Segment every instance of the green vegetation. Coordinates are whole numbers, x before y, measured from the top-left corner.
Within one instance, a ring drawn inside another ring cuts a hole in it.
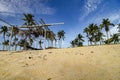
[[[83,46],[83,41],[84,43],[83,36],[81,34],[77,34],[79,35],[72,41],[71,42],[72,47],[76,47]]]
[[[38,49],[32,44],[39,43],[35,45],[39,45],[39,49],[43,49],[43,47],[47,49],[50,48],[57,48],[57,41],[60,49],[62,46],[62,41],[64,40],[65,36],[65,31],[63,30],[58,31],[58,32],[56,35],[52,30],[51,31],[47,25],[46,26],[43,20],[41,18],[40,21],[41,25],[45,25],[45,26],[39,26],[39,23],[35,20],[34,19],[34,15],[30,14],[24,14],[24,17],[22,19],[24,22],[22,26],[25,26],[24,29],[21,29],[16,26],[10,25],[11,27],[4,26],[0,27],[0,34],[3,36],[4,40],[4,41],[0,43],[3,45],[3,50],[8,50],[14,48],[13,50],[17,50],[19,45],[20,49],[21,50],[27,50],[28,48],[33,49]],[[102,23],[98,26],[97,24],[92,23],[87,26],[83,31],[83,33],[86,33],[86,37],[88,41],[88,45],[92,45],[111,44],[115,44],[120,43],[120,37],[119,39],[120,33],[120,24],[119,22],[117,29],[118,27],[118,33],[111,35],[110,32],[110,27],[114,27],[115,25],[112,23],[111,23],[109,19],[103,19]],[[72,47],[76,47],[83,46],[84,38],[85,38],[81,33],[79,34],[78,34],[76,38],[70,42],[70,43]],[[46,46],[46,41],[48,44],[47,48]],[[106,34],[103,34],[103,32],[106,32]],[[106,39],[104,38],[105,36],[106,38]],[[44,42],[44,46],[43,44]],[[10,48],[11,47],[13,48]]]
[[[113,27],[116,26],[112,23],[111,23],[109,19],[103,19],[102,23],[98,26],[99,25],[92,23],[93,24],[89,24],[89,26],[84,29],[83,32],[84,33],[86,33],[86,36],[88,41],[88,45],[94,45],[101,44],[99,45],[104,44],[115,44],[120,43],[120,37],[119,39],[120,33],[120,24],[118,24],[118,30],[119,28],[118,33],[112,35],[108,33],[110,33],[110,27],[113,26]],[[84,39],[83,41],[83,37],[81,34],[80,40],[81,38],[81,42],[79,42],[78,38],[74,38],[76,39],[70,42],[72,47],[81,46],[82,46]],[[103,33],[105,30],[106,34],[103,34]],[[107,37],[107,39],[103,38],[106,37]],[[103,29],[104,27],[104,31]],[[78,44],[79,43],[81,44]]]
[[[46,46],[47,45],[42,45],[44,41],[44,44],[46,44],[47,41],[48,44],[48,48],[50,48],[54,47],[55,49],[57,41],[59,40],[60,47],[61,49],[62,39],[63,41],[65,37],[65,33],[64,30],[60,30],[57,34],[57,37],[56,35],[53,31],[48,28],[48,26],[34,26],[36,25],[40,25],[35,19],[34,21],[34,16],[31,14],[24,14],[24,17],[22,19],[24,22],[22,26],[25,26],[25,28],[19,28],[16,26],[10,25],[11,27],[6,26],[2,26],[0,29],[0,34],[2,34],[4,38],[4,42],[2,42],[3,48],[3,50],[10,50],[8,49],[17,50],[19,45],[21,51],[21,49],[23,50],[27,50],[28,48],[32,49],[36,49],[37,50],[36,46],[33,45],[33,43],[39,43],[35,45],[39,45],[39,48],[37,49],[43,49],[43,46],[46,48],[47,48]],[[41,18],[40,24],[41,22],[41,25],[45,25],[45,24]],[[6,49],[3,47],[7,46],[7,48]],[[7,41],[6,38],[6,37],[8,37]],[[14,49],[11,48],[15,47],[14,48]],[[54,45],[55,43],[55,47]],[[9,45],[9,49],[8,47]]]

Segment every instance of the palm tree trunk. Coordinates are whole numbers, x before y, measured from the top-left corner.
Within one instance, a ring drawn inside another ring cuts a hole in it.
[[[59,48],[61,48],[61,40],[59,40]]]
[[[53,41],[51,41],[51,47],[53,47]]]
[[[100,40],[100,46],[102,43],[100,38]]]
[[[3,50],[4,52],[4,47],[5,47],[3,43]]]
[[[55,40],[55,47],[57,47],[57,40]]]
[[[17,44],[15,44],[15,52],[17,49]]]
[[[90,41],[90,45],[92,45],[92,41]]]
[[[3,43],[3,50],[5,50],[5,45]],[[5,33],[4,35],[4,43],[5,41]]]
[[[89,45],[89,39],[88,41],[88,47]]]
[[[107,44],[110,43],[108,42],[109,40],[108,41],[109,36],[108,38],[108,32],[106,32],[107,36],[107,41],[108,39]]]
[[[62,46],[62,39],[60,39],[60,49]]]

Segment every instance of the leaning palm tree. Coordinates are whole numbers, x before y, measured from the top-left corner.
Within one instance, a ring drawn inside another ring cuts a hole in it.
[[[107,40],[108,40],[109,36],[108,38],[108,33],[110,30],[109,26],[110,28],[110,26],[114,26],[114,24],[110,22],[108,18],[107,19],[103,19],[101,26],[101,29],[104,28],[106,32]]]
[[[6,26],[2,26],[0,29],[0,34],[3,34],[4,41],[5,43],[5,37],[8,31],[8,27]],[[4,44],[3,46],[3,51],[4,49]]]
[[[61,48],[62,43],[62,39],[63,41],[65,37],[65,33],[64,30],[62,30],[57,33],[57,34],[59,41],[59,47]]]

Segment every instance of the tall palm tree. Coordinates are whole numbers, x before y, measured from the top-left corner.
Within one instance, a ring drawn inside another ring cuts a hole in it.
[[[89,45],[89,29],[90,28],[86,27],[83,32],[87,34],[86,37],[88,37],[88,47]]]
[[[98,26],[95,24],[93,23],[91,24],[86,28],[85,27],[84,32],[88,33],[87,34],[87,36],[89,40],[91,45],[92,45],[92,43],[93,41],[95,45],[97,41],[96,40],[96,36],[99,30]]]
[[[53,31],[49,31],[47,32],[46,37],[48,39],[48,41],[50,41],[51,42],[51,46],[50,47],[53,47],[53,41],[55,40],[55,34],[53,33]],[[49,47],[49,46],[48,47]]]
[[[110,28],[110,26],[114,26],[114,24],[110,22],[111,21],[107,18],[108,19],[103,19],[101,26],[101,29],[104,28],[106,32],[107,37],[107,41],[109,37],[108,38],[108,33],[110,30],[109,26]]]
[[[17,36],[19,32],[19,28],[17,26],[13,26],[12,29],[12,37],[14,37],[14,47],[15,45],[14,49],[16,52],[17,47],[17,43],[18,39]]]
[[[62,43],[62,39],[63,41],[65,37],[65,33],[64,30],[62,30],[57,33],[57,34],[59,41],[59,47],[61,48]]]
[[[5,38],[6,34],[8,31],[8,27],[6,26],[2,26],[0,29],[0,34],[3,34],[4,41],[5,43]],[[4,49],[4,44],[3,46],[3,51]]]

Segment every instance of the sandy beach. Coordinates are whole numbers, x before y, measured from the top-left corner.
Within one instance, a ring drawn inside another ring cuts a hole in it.
[[[7,51],[3,52],[1,50],[0,55],[0,80],[120,80],[120,44],[116,44],[118,45],[106,45],[98,46],[80,47],[76,48],[58,49],[54,49],[35,51],[25,51],[13,52],[11,53]]]

